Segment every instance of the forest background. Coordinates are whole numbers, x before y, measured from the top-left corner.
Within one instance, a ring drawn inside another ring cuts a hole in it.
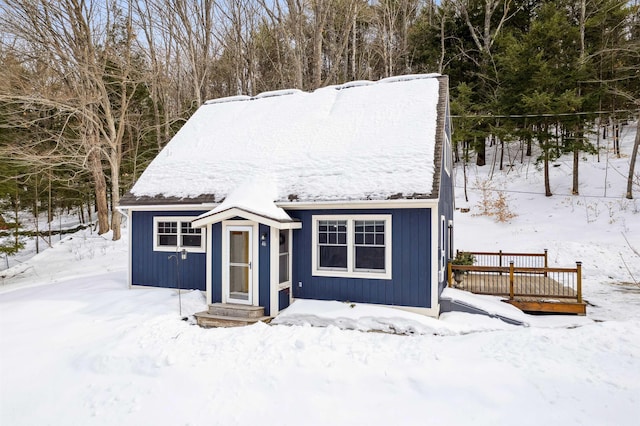
[[[0,251],[10,255],[21,248],[19,213],[28,210],[36,217],[45,211],[51,223],[55,214],[76,210],[82,223],[96,222],[98,234],[113,230],[113,239],[120,239],[119,200],[145,168],[197,108],[207,99],[290,88],[308,90],[355,80],[374,80],[400,74],[435,72],[449,75],[456,161],[484,166],[487,145],[503,149],[510,144],[520,144],[520,159],[499,159],[499,168],[531,156],[545,169],[545,195],[552,196],[548,178],[549,163],[562,154],[573,153],[573,194],[579,194],[579,165],[586,153],[598,155],[601,138],[612,138],[614,153],[621,124],[637,118],[640,107],[640,1],[578,0],[531,1],[511,0],[197,0],[0,0],[0,233],[11,236],[0,243]],[[637,134],[629,170],[626,198],[631,198],[640,181],[634,170],[639,142]]]

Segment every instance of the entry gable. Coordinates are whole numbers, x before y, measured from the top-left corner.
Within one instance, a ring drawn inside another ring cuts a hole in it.
[[[192,222],[192,226],[201,227],[236,217],[240,217],[279,229],[301,229],[301,223],[294,220],[281,208],[274,203],[276,192],[276,186],[273,180],[267,176],[263,176],[259,179],[249,179],[232,191],[222,203],[211,211],[200,216]]]
[[[292,218],[287,215],[288,219],[284,218],[277,218],[269,217],[263,214],[257,213],[238,207],[230,207],[216,212],[215,209],[202,215],[191,222],[192,226],[196,228],[200,228],[212,224],[239,217],[278,229],[302,229],[302,223]]]

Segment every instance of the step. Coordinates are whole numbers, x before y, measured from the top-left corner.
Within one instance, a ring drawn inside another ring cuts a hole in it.
[[[259,306],[242,305],[242,304],[215,303],[209,305],[208,314],[216,316],[236,317],[245,318],[260,318],[264,316],[264,308]]]
[[[237,327],[250,325],[260,321],[269,322],[271,318],[267,316],[255,317],[234,317],[222,315],[213,315],[206,311],[205,311],[194,314],[199,326],[204,328],[221,327]]]

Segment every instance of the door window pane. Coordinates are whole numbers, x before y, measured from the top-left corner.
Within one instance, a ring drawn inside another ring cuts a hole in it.
[[[249,233],[244,231],[231,231],[229,236],[230,240],[230,249],[229,258],[231,263],[248,263],[249,259]]]
[[[229,272],[230,274],[229,278],[230,282],[230,291],[231,295],[235,298],[241,298],[246,299],[248,298],[249,280],[249,270],[248,266],[230,266]]]

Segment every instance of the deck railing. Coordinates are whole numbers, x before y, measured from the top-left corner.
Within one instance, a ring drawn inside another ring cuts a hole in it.
[[[543,268],[548,267],[548,252],[546,248],[543,253],[532,253],[504,252],[501,250],[498,252],[470,252],[474,257],[475,260],[474,265],[483,266],[489,266],[508,267],[513,260],[515,267]]]
[[[518,298],[553,299],[571,300],[582,304],[582,277],[581,262],[576,262],[576,268],[555,268],[548,267],[548,258],[546,249],[544,253],[471,252],[475,261],[473,265],[455,265],[450,263],[448,269],[448,281],[450,286],[456,285],[474,293],[507,296],[511,299]]]

